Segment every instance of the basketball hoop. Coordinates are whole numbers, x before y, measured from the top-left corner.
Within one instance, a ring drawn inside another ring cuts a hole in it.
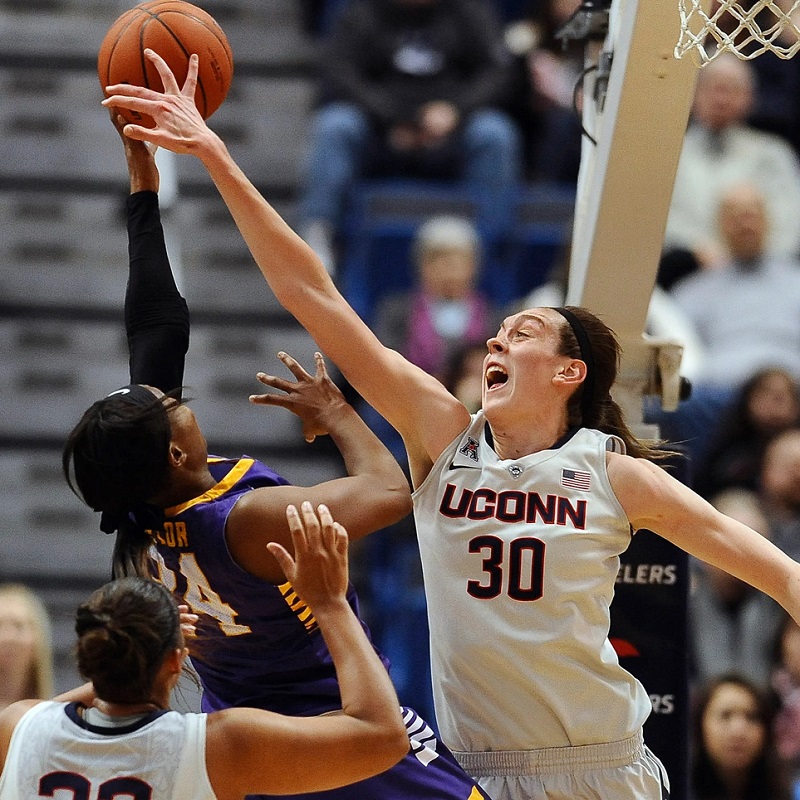
[[[688,53],[698,66],[703,66],[725,52],[730,52],[744,60],[750,60],[766,52],[771,52],[784,60],[794,56],[800,48],[800,0],[711,0],[709,9],[709,0],[678,0],[681,27],[680,38],[675,49],[675,57],[679,59]]]

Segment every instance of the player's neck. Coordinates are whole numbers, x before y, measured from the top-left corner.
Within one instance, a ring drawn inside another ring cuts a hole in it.
[[[498,457],[505,460],[519,458],[548,449],[558,441],[567,433],[568,428],[566,421],[560,422],[553,421],[551,424],[538,426],[504,426],[501,421],[499,424],[490,423],[493,439],[493,447]]]
[[[111,702],[96,698],[92,705],[98,710],[109,717],[129,717],[139,715],[144,715],[155,711],[166,710],[168,707],[168,698],[156,698],[140,703],[134,703],[128,704]]]

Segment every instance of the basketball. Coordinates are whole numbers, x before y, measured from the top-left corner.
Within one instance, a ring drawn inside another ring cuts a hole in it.
[[[204,119],[208,119],[222,104],[230,87],[233,74],[233,55],[225,33],[209,13],[184,0],[149,0],[125,12],[116,19],[104,37],[98,53],[98,75],[102,87],[120,83],[142,86],[163,92],[161,80],[156,68],[144,55],[144,48],[151,48],[167,62],[180,87],[186,79],[190,56],[195,52],[199,57],[198,81],[195,97],[196,106]],[[155,124],[150,117],[134,111],[119,108],[119,113],[130,123],[151,127]]]

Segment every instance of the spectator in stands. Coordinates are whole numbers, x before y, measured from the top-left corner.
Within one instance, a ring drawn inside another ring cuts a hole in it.
[[[768,687],[772,660],[770,654],[781,619],[781,608],[771,598],[731,575],[707,563],[695,560],[693,564],[693,579],[689,605],[690,648],[693,684],[703,685],[716,675],[733,671],[747,677],[763,689]],[[769,538],[769,526],[756,493],[741,489],[730,489],[710,499],[718,510],[747,525]]]
[[[698,493],[707,498],[729,487],[741,487],[757,492],[761,481],[761,467],[764,450],[771,439],[780,432],[789,428],[800,426],[800,387],[786,370],[775,368],[763,368],[747,380],[715,428],[706,454],[694,470],[692,486]]]
[[[767,366],[780,366],[800,379],[800,262],[768,252],[767,241],[772,220],[763,192],[754,184],[738,184],[727,188],[720,198],[718,211],[719,225],[729,259],[716,269],[702,269],[684,278],[672,287],[671,293],[678,305],[693,323],[707,352],[698,380],[705,385],[731,394],[758,370]],[[791,227],[800,231],[795,221]]]
[[[793,427],[774,436],[765,449],[761,472],[761,492],[766,510],[775,524],[800,521],[800,428]],[[800,553],[800,536],[794,548],[795,552]]]
[[[578,42],[563,42],[555,36],[557,30],[570,18],[580,5],[580,0],[527,0],[525,16],[506,26],[505,37],[508,48],[515,55],[516,77],[512,111],[519,122],[525,140],[525,158],[527,175],[532,180],[576,183],[581,155],[581,133],[580,105],[582,98],[580,82],[583,69],[583,49]]]
[[[783,550],[794,558],[800,556],[800,428],[791,428],[778,434],[770,441],[765,450],[762,463],[760,489],[762,503],[771,525],[773,541]]]
[[[501,38],[500,24],[490,0],[351,0],[338,14],[322,46],[322,103],[313,125],[306,187],[300,203],[300,232],[332,272],[335,267],[335,236],[340,226],[349,190],[360,176],[413,176],[463,181],[499,192],[518,183],[522,173],[520,135],[509,115],[501,109],[510,88],[510,58]]]
[[[481,264],[481,244],[477,230],[469,221],[457,217],[437,216],[424,223],[417,232],[412,249],[417,278],[416,284],[409,292],[389,295],[380,303],[376,316],[376,332],[385,345],[400,352],[413,363],[442,380],[449,361],[456,349],[466,344],[484,344],[499,324],[500,315],[483,292],[476,287]]]
[[[716,214],[722,193],[729,186],[746,182],[760,188],[768,202],[768,215],[773,224],[764,246],[766,254],[793,257],[800,251],[800,227],[795,223],[800,215],[800,161],[791,146],[778,136],[754,129],[745,122],[753,107],[756,88],[752,65],[729,54],[723,54],[699,72],[691,119],[683,145],[666,229],[665,242],[667,247],[683,247],[692,250],[701,263],[711,265],[725,259],[728,242],[716,232]]]
[[[774,722],[775,747],[779,756],[789,768],[797,797],[800,781],[800,626],[785,614],[775,645],[775,660],[771,685],[778,699],[778,708]]]
[[[20,584],[9,583],[0,585],[0,710],[21,699],[49,699],[54,694],[51,624],[47,610],[40,598],[29,588]]]
[[[785,771],[776,757],[772,743],[772,710],[765,693],[745,678],[734,674],[724,674],[714,678],[703,689],[697,699],[693,714],[693,743],[690,796],[694,800],[788,800],[790,796],[788,780]]]

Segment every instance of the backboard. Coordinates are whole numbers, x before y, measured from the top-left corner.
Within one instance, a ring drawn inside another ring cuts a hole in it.
[[[676,170],[693,96],[698,67],[688,59],[678,60],[674,53],[681,29],[676,0],[612,0],[605,41],[587,47],[587,59],[593,59],[600,67],[588,73],[584,89],[583,121],[597,144],[584,137],[578,187],[567,303],[585,306],[602,317],[617,333],[624,351],[616,397],[635,430],[642,417],[641,404],[643,390],[651,380],[659,354],[644,338],[647,310],[655,281]]]

